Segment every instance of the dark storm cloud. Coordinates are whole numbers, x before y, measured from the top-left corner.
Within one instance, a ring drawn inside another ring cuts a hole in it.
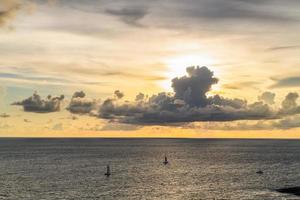
[[[32,96],[22,101],[13,103],[12,105],[18,105],[23,106],[24,111],[29,112],[46,113],[51,112],[55,112],[60,110],[60,106],[61,102],[64,98],[64,95],[62,95],[58,97],[53,97],[50,95],[48,95],[46,99],[42,99],[37,93],[34,93]]]
[[[300,87],[300,76],[291,76],[293,77],[288,77],[278,80],[275,81],[277,82],[270,87],[271,88],[275,88],[292,87]]]
[[[96,105],[96,101],[92,99],[85,98],[86,94],[82,91],[78,91],[74,93],[70,102],[67,108],[65,108],[71,112],[71,113],[80,114],[87,114],[91,113],[92,110],[95,109]]]

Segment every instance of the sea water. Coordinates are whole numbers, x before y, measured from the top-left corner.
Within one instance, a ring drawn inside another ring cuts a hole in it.
[[[44,200],[53,199],[112,199],[117,200],[138,199],[186,200],[197,199],[300,199],[296,196],[278,193],[275,189],[290,186],[300,186],[300,140],[249,140],[227,139],[10,139],[0,139],[0,199]],[[104,176],[108,164],[112,174],[108,177]],[[166,154],[169,164],[165,165],[163,163]],[[264,171],[262,175],[255,173],[259,170]]]

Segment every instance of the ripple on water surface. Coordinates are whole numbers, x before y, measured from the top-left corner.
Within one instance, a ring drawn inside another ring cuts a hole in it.
[[[300,186],[300,140],[215,140],[193,139],[0,139],[0,199],[126,199],[188,199],[295,199],[299,197],[289,194],[278,193],[275,189],[291,186]],[[107,163],[111,166],[112,175],[108,177],[104,176]],[[163,165],[164,155],[168,156],[169,164]],[[259,170],[263,170],[263,174],[255,174]]]

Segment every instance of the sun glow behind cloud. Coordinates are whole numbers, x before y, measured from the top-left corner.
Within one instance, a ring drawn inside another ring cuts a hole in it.
[[[166,90],[171,91],[171,87],[170,80],[171,80],[176,77],[182,76],[182,74],[186,74],[186,67],[189,66],[213,66],[213,64],[217,62],[216,59],[209,55],[208,54],[200,53],[199,54],[195,53],[196,54],[190,54],[167,58],[164,62],[167,67],[167,71],[166,71],[165,75],[167,79],[163,81],[161,81],[161,86]],[[212,67],[213,70],[218,72],[218,70]]]

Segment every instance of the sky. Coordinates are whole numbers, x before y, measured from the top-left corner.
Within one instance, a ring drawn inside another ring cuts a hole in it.
[[[184,137],[207,138],[300,138],[300,103],[299,99],[300,77],[300,25],[299,0],[293,0],[113,0],[0,0],[0,136],[7,137]]]

